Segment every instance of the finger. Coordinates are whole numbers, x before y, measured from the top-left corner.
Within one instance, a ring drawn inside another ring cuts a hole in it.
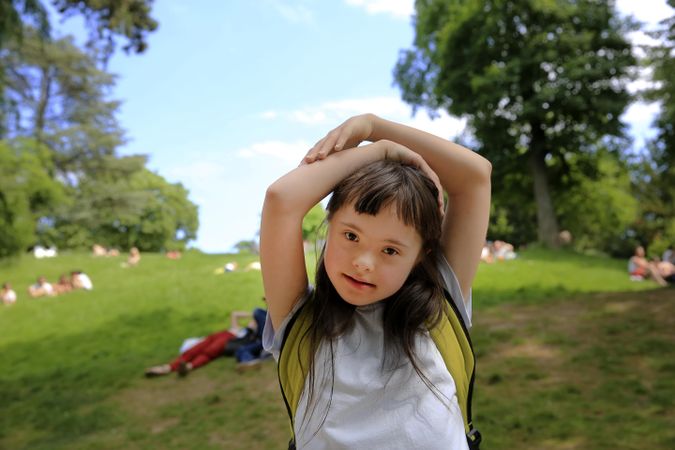
[[[333,148],[335,139],[334,135],[331,132],[322,139],[315,147],[316,147],[313,153],[314,160],[318,160],[325,159],[331,152]]]
[[[318,141],[313,145],[302,160],[306,163],[311,163],[317,160],[317,156],[323,146],[324,140],[325,142],[326,136]]]
[[[341,130],[341,132],[336,139],[335,145],[334,146],[334,150],[337,151],[343,150],[351,135],[350,131],[345,130]]]
[[[442,216],[444,213],[444,203],[443,188],[440,182],[440,179],[433,169],[428,165],[424,159],[420,157],[421,163],[419,167],[432,181],[435,185],[437,189],[438,193],[437,202]]]
[[[342,133],[340,127],[330,131],[328,134],[322,148],[322,155],[327,156],[332,152],[340,148],[338,144],[342,136]]]

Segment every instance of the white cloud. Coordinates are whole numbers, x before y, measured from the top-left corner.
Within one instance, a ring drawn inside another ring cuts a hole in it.
[[[326,132],[346,119],[354,115],[370,112],[382,117],[406,124],[446,138],[454,137],[464,129],[466,121],[449,115],[444,112],[439,112],[439,117],[433,120],[429,118],[425,111],[420,111],[415,117],[411,117],[411,108],[398,97],[390,96],[350,99],[325,102],[318,105],[287,111],[266,111],[262,116],[270,120],[284,120],[310,126],[322,126]]]
[[[278,115],[277,112],[273,111],[266,111],[260,114],[260,116],[261,118],[266,119],[273,119],[277,118]]]
[[[303,140],[297,140],[292,142],[276,141],[265,141],[251,144],[247,147],[239,149],[234,153],[243,158],[266,157],[270,157],[289,162],[300,162],[310,148],[310,144]]]
[[[299,4],[289,4],[282,0],[268,0],[268,3],[284,18],[292,23],[299,23],[310,24],[314,23],[314,16],[311,10],[304,6]]]
[[[263,117],[270,119],[274,119],[278,118],[307,125],[317,125],[334,126],[349,117],[355,115],[370,112],[387,117],[387,116],[404,114],[410,109],[395,97],[371,97],[373,98],[351,99],[325,102],[315,106],[310,106],[294,110],[286,111],[268,111],[264,113]]]
[[[397,18],[409,18],[414,12],[414,0],[346,0],[347,5],[364,8],[369,14],[380,14],[382,13],[389,14]]]
[[[167,177],[187,182],[191,184],[207,179],[213,179],[218,177],[222,177],[225,173],[225,168],[222,162],[218,161],[208,161],[200,160],[200,161],[172,167],[165,171]]]
[[[204,198],[214,187],[223,181],[227,176],[227,162],[213,159],[207,160],[200,157],[198,162],[194,162],[171,167],[162,172],[170,182],[181,182],[190,192],[191,199],[200,205],[205,203]]]
[[[648,28],[652,28],[660,21],[671,16],[673,11],[664,0],[644,0],[640,1],[630,0],[617,0],[616,3],[617,10],[621,12],[624,15],[632,15],[638,20],[644,22]]]

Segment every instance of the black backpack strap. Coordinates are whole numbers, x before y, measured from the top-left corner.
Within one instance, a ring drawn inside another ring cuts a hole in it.
[[[480,444],[482,440],[482,437],[480,433],[477,429],[473,428],[472,428],[470,432],[467,434],[467,441],[469,449],[470,450],[480,450]]]

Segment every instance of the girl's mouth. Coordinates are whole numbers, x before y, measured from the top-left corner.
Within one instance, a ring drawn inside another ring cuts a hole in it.
[[[375,288],[375,284],[364,281],[363,281],[346,274],[342,274],[349,283],[351,285],[359,289]]]

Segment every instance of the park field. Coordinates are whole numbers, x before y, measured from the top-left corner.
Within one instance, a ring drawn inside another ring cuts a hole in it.
[[[265,363],[259,371],[237,374],[232,358],[221,358],[183,378],[144,379],[144,367],[172,360],[186,337],[201,336],[228,327],[229,312],[262,306],[262,284],[258,270],[216,273],[226,262],[237,261],[240,268],[257,259],[250,255],[208,255],[188,251],[180,260],[173,261],[157,254],[145,254],[138,268],[121,268],[123,257],[95,258],[86,254],[63,254],[54,259],[36,260],[28,256],[0,264],[0,282],[10,281],[19,295],[18,304],[0,309],[0,449],[72,450],[89,449],[284,449],[288,438],[287,414],[279,393],[274,362]],[[542,450],[672,450],[675,446],[675,289],[627,279],[626,261],[534,249],[522,252],[517,260],[481,266],[474,287],[474,323],[472,334],[478,361],[474,398],[474,421],[484,436],[483,450],[537,449]],[[54,298],[27,299],[26,288],[41,274],[52,280],[74,269],[84,270],[94,281],[94,291],[78,291]]]

